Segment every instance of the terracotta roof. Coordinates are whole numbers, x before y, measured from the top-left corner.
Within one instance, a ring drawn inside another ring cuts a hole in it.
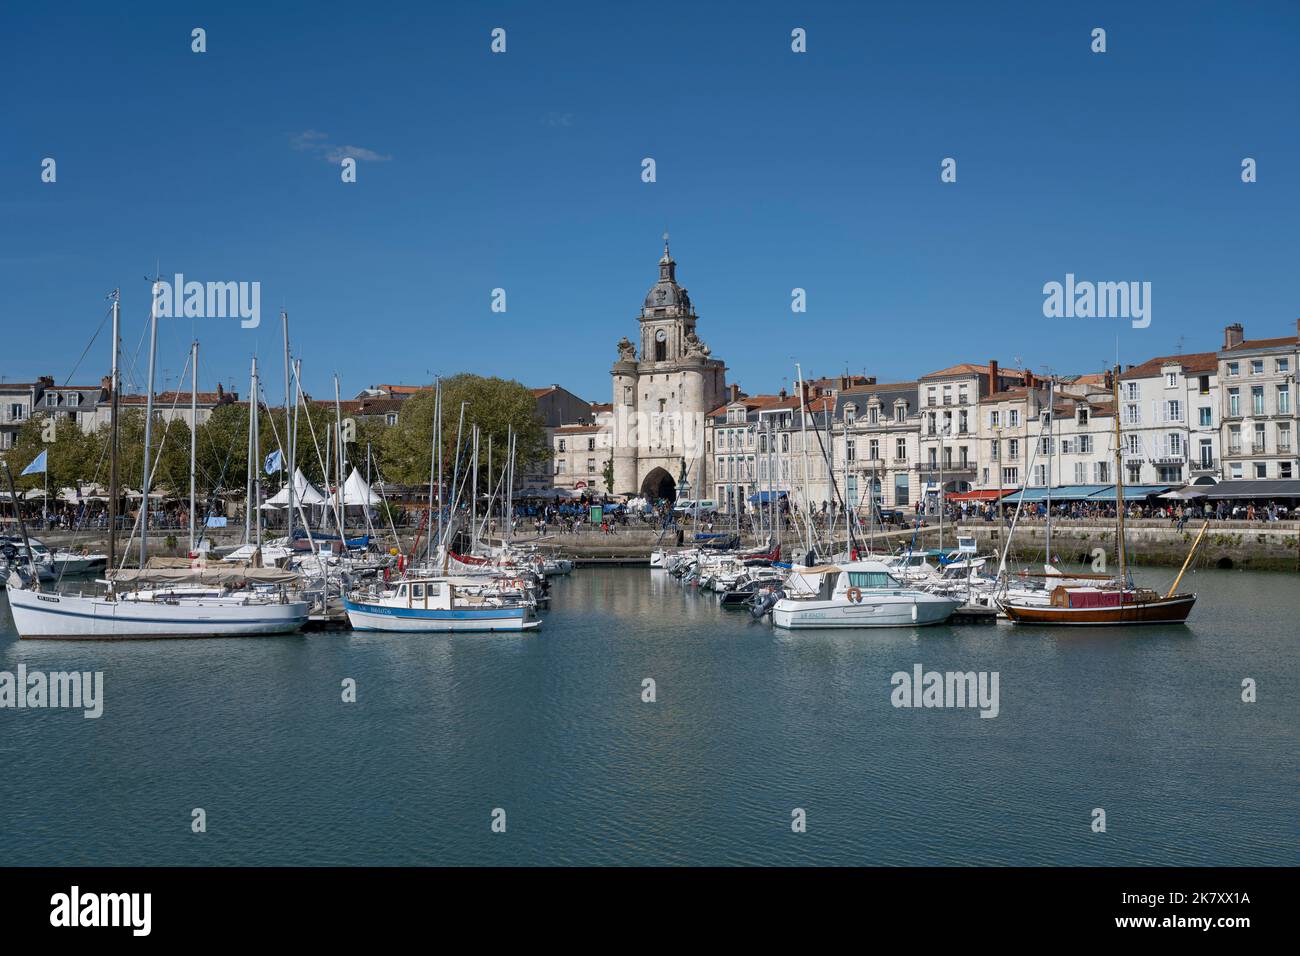
[[[889,391],[903,389],[914,389],[917,383],[915,381],[907,382],[861,385],[842,390],[840,394],[844,396],[863,394],[869,394],[880,391]]]
[[[191,396],[188,391],[182,392],[171,391],[156,393],[154,401],[155,406],[170,406],[174,404],[178,407],[189,408]],[[197,399],[199,405],[215,405],[235,401],[237,396],[229,392],[199,392]],[[143,406],[147,404],[147,395],[120,395],[119,400],[119,405],[138,405]]]
[[[1235,351],[1262,348],[1270,348],[1298,344],[1300,337],[1292,336],[1287,337],[1247,340],[1222,351]]]
[[[612,412],[613,408],[612,403],[597,403],[593,402],[591,405],[593,412]]]
[[[960,375],[987,375],[990,371],[989,366],[973,363],[962,363],[930,373],[921,377],[920,381],[944,377]],[[1004,368],[999,366],[998,372],[1000,376],[1010,378],[1023,379],[1024,371],[1012,368]]]
[[[992,393],[980,399],[980,404],[989,403],[996,403],[1002,401],[1021,399],[1026,398],[1029,393],[1029,389],[1024,386],[1015,386],[1008,389]]]
[[[414,394],[424,391],[430,390],[433,386],[418,386],[382,384],[373,387],[386,392],[393,396]]]
[[[779,395],[757,395],[755,396],[744,396],[735,401],[728,401],[709,412],[707,417],[711,417],[724,414],[729,407],[737,404],[744,405],[749,412],[775,406],[783,401]]]
[[[555,434],[586,433],[598,433],[604,431],[606,427],[592,424],[594,425],[565,425],[555,428]]]
[[[1169,364],[1181,364],[1186,372],[1196,374],[1216,371],[1218,360],[1216,351],[1181,355],[1163,356],[1150,359],[1121,373],[1120,380],[1160,377],[1162,366]]]

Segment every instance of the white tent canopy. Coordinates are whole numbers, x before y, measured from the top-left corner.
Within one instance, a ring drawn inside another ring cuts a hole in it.
[[[301,470],[297,469],[294,476],[294,498],[295,504],[301,504],[305,506],[325,504],[327,500],[323,494],[308,482]],[[264,507],[283,507],[288,505],[289,501],[288,487],[285,487],[264,502]]]
[[[355,466],[344,484],[342,497],[344,506],[369,506],[378,505],[382,500],[379,495],[375,494]]]

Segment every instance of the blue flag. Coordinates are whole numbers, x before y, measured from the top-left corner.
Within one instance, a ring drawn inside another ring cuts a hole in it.
[[[32,474],[44,473],[46,471],[47,457],[47,450],[43,450],[20,474],[20,477]]]
[[[277,449],[267,456],[264,462],[264,472],[269,475],[282,470],[283,465],[281,452]]]

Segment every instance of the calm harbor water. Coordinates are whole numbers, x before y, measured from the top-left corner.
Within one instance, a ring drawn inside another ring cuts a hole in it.
[[[1290,575],[1202,570],[1190,582],[1201,596],[1189,626],[1122,632],[971,627],[783,633],[643,569],[582,570],[556,582],[542,629],[527,636],[383,636],[345,633],[237,640],[100,643],[19,642],[0,597],[0,670],[103,670],[105,710],[97,721],[74,711],[0,710],[0,860],[14,864],[1297,864],[1298,585]],[[1001,714],[982,720],[975,710],[897,709],[890,705],[891,675],[920,663],[927,670],[998,671]],[[1259,703],[1240,702],[1245,677],[1258,681]],[[207,833],[190,832],[194,807],[207,811]],[[807,833],[791,832],[791,810],[807,811]],[[344,678],[357,680],[357,703],[340,700]],[[1106,809],[1107,833],[1089,829],[1095,807]],[[506,810],[506,833],[490,831],[492,809]],[[641,702],[643,678],[656,681],[657,702]],[[1173,572],[1143,570],[1142,580],[1164,584]]]

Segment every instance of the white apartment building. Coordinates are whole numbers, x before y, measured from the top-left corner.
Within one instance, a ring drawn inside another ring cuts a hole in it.
[[[1120,418],[1126,483],[1134,484],[1160,484],[1181,485],[1200,477],[1219,479],[1220,439],[1219,361],[1214,351],[1177,356],[1156,357],[1120,373]]]
[[[1017,370],[1001,370],[997,361],[992,360],[986,365],[964,363],[925,375],[917,382],[917,402],[920,419],[918,476],[920,485],[917,493],[937,503],[940,487],[947,493],[969,493],[981,480],[986,466],[990,471],[990,486],[996,488],[999,473],[991,463],[993,432],[985,436],[985,447],[980,446],[980,431],[988,417],[981,406],[982,400],[1020,386],[1034,387],[1033,373]],[[1014,463],[1003,461],[1002,469],[1017,467]],[[988,459],[981,465],[982,455]]]
[[[1226,326],[1224,346],[1217,354],[1222,423],[1221,443],[1224,479],[1292,479],[1300,477],[1300,462],[1297,458],[1295,395],[1299,336],[1252,340],[1245,340],[1242,324]]]

